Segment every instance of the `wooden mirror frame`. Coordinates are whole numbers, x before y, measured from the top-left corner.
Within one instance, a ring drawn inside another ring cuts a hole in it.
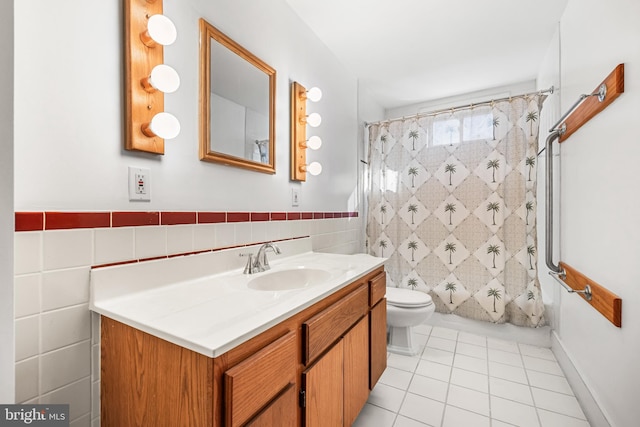
[[[199,152],[201,160],[229,165],[264,173],[275,174],[275,105],[276,71],[271,67],[221,32],[201,17],[200,22],[200,148]],[[213,39],[267,75],[269,79],[269,163],[261,163],[219,152],[213,151],[211,147],[211,125],[210,121],[211,103],[211,61],[211,45]]]

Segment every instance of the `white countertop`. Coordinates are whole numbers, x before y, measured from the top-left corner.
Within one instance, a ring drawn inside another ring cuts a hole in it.
[[[242,274],[242,267],[246,259],[238,256],[242,252],[256,253],[257,246],[97,269],[91,271],[91,294],[90,309],[98,313],[173,343],[210,357],[216,357],[319,301],[325,297],[381,266],[387,260],[364,254],[346,255],[310,252],[310,242],[300,239],[300,241],[278,242],[282,255],[268,254],[272,270],[250,275]],[[321,269],[329,273],[328,278],[319,284],[299,289],[280,291],[251,290],[247,285],[250,280],[278,271],[299,268]]]

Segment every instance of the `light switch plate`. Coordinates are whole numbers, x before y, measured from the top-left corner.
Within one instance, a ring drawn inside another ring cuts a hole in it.
[[[300,200],[300,189],[296,188],[293,188],[292,191],[292,207],[296,207],[299,206]]]

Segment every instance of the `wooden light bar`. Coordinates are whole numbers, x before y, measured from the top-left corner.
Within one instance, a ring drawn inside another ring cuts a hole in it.
[[[142,126],[150,122],[156,114],[164,111],[164,94],[158,90],[151,92],[146,91],[141,83],[141,79],[149,75],[153,67],[163,63],[163,46],[159,44],[148,48],[142,41],[141,34],[146,33],[148,17],[163,13],[163,0],[157,0],[150,2],[143,0],[125,0],[124,4],[125,18],[125,149],[160,154],[164,154],[164,139],[157,136],[149,137],[142,132]]]
[[[301,143],[306,142],[306,88],[297,82],[293,82],[291,88],[291,137],[290,141],[291,159],[291,172],[290,179],[294,181],[306,181],[306,171],[303,169],[306,164],[306,149],[301,146]]]

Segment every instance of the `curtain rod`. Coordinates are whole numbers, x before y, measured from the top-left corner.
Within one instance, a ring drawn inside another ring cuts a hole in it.
[[[365,122],[365,126],[369,126],[386,123],[389,123],[393,121],[417,118],[437,115],[446,112],[452,112],[471,108],[479,106],[490,105],[496,102],[500,102],[510,100],[514,98],[522,98],[534,95],[541,95],[547,93],[553,94],[555,88],[552,85],[550,88],[543,90],[517,95],[475,103],[453,107],[436,110],[424,113],[418,113],[414,115],[400,117],[392,119],[387,119],[369,123]]]

